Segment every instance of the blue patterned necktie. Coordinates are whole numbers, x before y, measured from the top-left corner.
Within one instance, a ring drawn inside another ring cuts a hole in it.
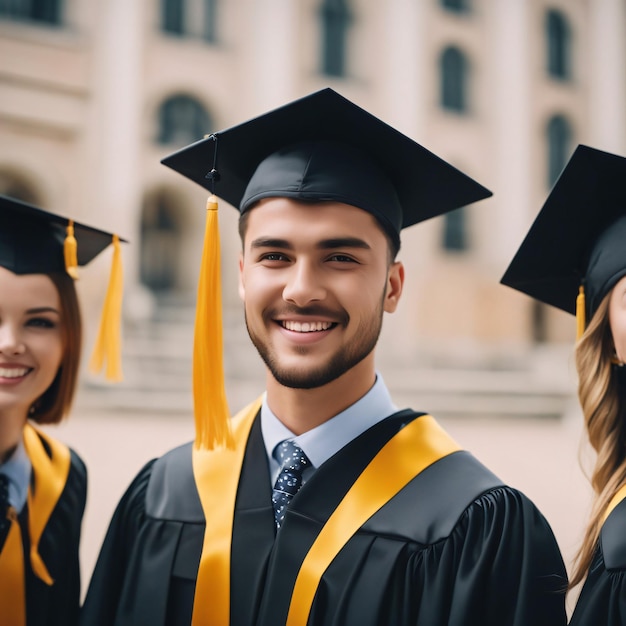
[[[6,476],[0,473],[0,553],[3,547],[11,525],[11,521],[8,516],[9,509],[8,488],[8,480]]]
[[[281,469],[273,489],[272,499],[275,516],[276,528],[279,529],[285,516],[287,506],[302,485],[302,473],[306,468],[311,466],[311,462],[299,446],[291,441],[286,440],[277,445],[272,454],[280,464]]]

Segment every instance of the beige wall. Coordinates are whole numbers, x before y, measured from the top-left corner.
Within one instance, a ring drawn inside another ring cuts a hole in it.
[[[193,293],[202,240],[204,192],[158,164],[173,147],[155,145],[158,108],[166,97],[181,92],[195,96],[208,109],[217,131],[328,84],[410,135],[493,190],[496,196],[469,209],[470,251],[449,255],[440,249],[441,219],[406,232],[401,257],[409,268],[406,297],[389,334],[397,355],[414,360],[437,352],[454,362],[460,346],[468,346],[475,359],[492,360],[529,345],[532,329],[530,300],[498,285],[499,278],[547,194],[544,127],[551,114],[564,113],[572,123],[576,141],[626,153],[624,122],[624,9],[618,0],[474,0],[472,13],[460,16],[442,10],[436,0],[390,0],[384,3],[354,0],[347,78],[331,80],[318,74],[317,2],[313,0],[230,0],[219,3],[219,44],[210,45],[198,39],[170,38],[159,31],[158,1],[67,1],[67,28],[55,30],[0,19],[0,186],[12,179],[29,187],[41,205],[119,232],[134,242],[125,249],[129,303],[138,289],[139,224],[142,201],[159,192],[175,197],[183,240],[177,273],[180,290]],[[438,58],[443,46],[456,44],[466,52],[471,64],[470,113],[462,116],[446,113],[438,105]],[[545,77],[543,22],[546,8],[561,8],[572,26],[574,78],[563,85]],[[224,216],[225,302],[236,308],[236,214],[232,210]],[[549,334],[554,342],[572,341],[573,319],[552,310],[546,314]],[[97,279],[83,287],[87,308],[98,306]],[[105,280],[106,265],[103,261],[90,275]]]

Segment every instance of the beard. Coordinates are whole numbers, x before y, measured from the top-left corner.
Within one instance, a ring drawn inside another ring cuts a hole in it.
[[[362,321],[350,341],[338,349],[332,356],[327,363],[317,367],[286,367],[281,365],[279,357],[269,344],[251,328],[246,313],[245,320],[249,336],[259,355],[274,378],[280,385],[295,389],[312,389],[321,387],[337,379],[354,367],[369,355],[375,347],[381,332],[383,316],[383,305],[382,300],[377,308],[368,319]],[[311,314],[310,309],[294,309],[293,313]],[[304,356],[308,353],[308,348],[303,346],[296,351]],[[346,312],[344,327],[349,323],[349,317]],[[271,316],[266,316],[266,323],[273,323],[268,321]]]

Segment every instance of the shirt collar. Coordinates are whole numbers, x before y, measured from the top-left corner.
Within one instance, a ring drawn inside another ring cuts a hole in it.
[[[8,490],[9,504],[19,513],[23,508],[26,502],[32,467],[31,463],[24,446],[23,439],[21,439],[11,457],[4,464],[0,465],[0,473],[4,474],[8,480]]]
[[[312,464],[316,468],[354,439],[374,425],[397,411],[381,375],[377,373],[376,381],[370,390],[360,399],[342,412],[306,433],[296,436],[275,416],[268,405],[266,396],[264,396],[261,411],[261,425],[263,437],[272,474],[278,470],[278,465],[271,455],[277,444],[286,439],[293,440],[306,453]]]

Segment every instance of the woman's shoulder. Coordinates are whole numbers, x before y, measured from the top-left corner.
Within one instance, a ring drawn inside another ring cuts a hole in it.
[[[600,534],[600,544],[604,560],[605,566],[607,570],[626,570],[626,497],[616,505],[606,519],[602,527]]]

